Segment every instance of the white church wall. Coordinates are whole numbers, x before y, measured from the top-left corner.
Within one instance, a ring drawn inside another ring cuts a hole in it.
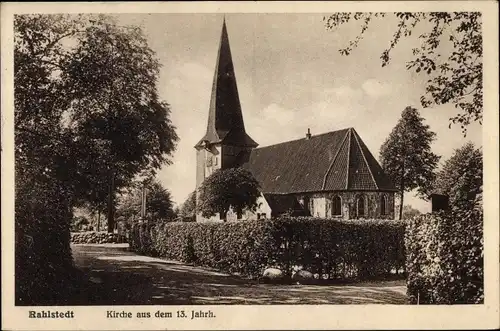
[[[314,197],[312,200],[314,217],[322,217],[322,218],[326,217],[326,198],[324,197]]]

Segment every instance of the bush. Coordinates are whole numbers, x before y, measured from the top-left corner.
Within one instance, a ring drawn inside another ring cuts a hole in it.
[[[16,305],[33,305],[60,304],[65,295],[65,286],[71,282],[73,266],[70,244],[70,225],[72,217],[72,209],[69,204],[68,194],[61,183],[53,181],[31,181],[25,180],[21,173],[16,176],[15,235],[15,271]]]
[[[481,209],[476,209],[469,211],[455,211],[447,213],[443,212],[432,214],[423,215],[412,220],[408,223],[405,239],[407,254],[406,270],[408,274],[407,283],[407,293],[411,303],[430,304],[461,304],[482,303],[484,299],[483,268],[483,213]]]
[[[90,223],[88,219],[84,216],[75,216],[77,217],[73,217],[71,223],[71,231],[77,232],[75,231],[81,231],[85,229],[89,226]]]
[[[316,219],[305,218],[284,218],[264,221],[218,222],[189,223],[177,222],[154,225],[142,224],[135,225],[131,232],[130,248],[140,253],[159,256],[188,263],[214,268],[227,272],[257,277],[269,266],[280,268],[287,276],[291,276],[292,268],[299,266],[313,273],[317,273],[329,278],[355,278],[366,279],[381,276],[404,267],[405,258],[404,251],[404,222],[389,220],[361,220],[352,221]]]
[[[114,243],[121,243],[126,241],[124,237],[114,233],[88,231],[86,232],[77,232],[71,233],[71,242],[75,244],[93,244]]]

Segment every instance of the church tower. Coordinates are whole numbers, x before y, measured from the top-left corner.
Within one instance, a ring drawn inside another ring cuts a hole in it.
[[[252,149],[259,145],[246,133],[243,118],[229,42],[225,19],[223,24],[212,86],[207,129],[205,134],[195,146],[197,155],[196,190],[200,186],[204,179],[219,168],[228,168],[240,166],[248,160]],[[202,220],[201,215],[197,215],[197,220]]]

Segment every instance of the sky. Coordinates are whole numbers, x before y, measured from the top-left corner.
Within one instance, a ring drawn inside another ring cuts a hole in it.
[[[452,104],[432,108],[422,108],[419,100],[424,91],[425,78],[405,69],[405,63],[411,59],[411,51],[418,39],[402,40],[392,52],[392,60],[388,66],[382,68],[380,55],[388,45],[398,23],[392,19],[375,21],[355,51],[349,56],[341,56],[338,49],[346,46],[359,33],[359,25],[347,24],[334,31],[325,30],[322,14],[226,14],[225,16],[246,131],[261,147],[304,137],[308,127],[313,135],[353,126],[377,160],[380,148],[407,106],[416,107],[437,137],[432,146],[433,152],[442,156],[441,164],[468,140],[482,147],[480,124],[470,125],[465,139],[459,126],[448,127],[449,121],[457,112]],[[195,188],[195,144],[204,135],[207,123],[210,95],[223,18],[223,14],[121,14],[116,16],[120,24],[140,26],[162,65],[158,85],[160,96],[171,105],[171,118],[180,138],[173,160],[173,164],[162,168],[156,178],[171,191],[174,202],[180,205]],[[405,195],[405,203],[423,211],[428,211],[431,205],[411,192]]]

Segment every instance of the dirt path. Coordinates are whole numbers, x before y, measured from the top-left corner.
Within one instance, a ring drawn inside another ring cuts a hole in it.
[[[185,265],[177,262],[142,256],[127,251],[127,245],[72,245],[73,253],[76,266],[83,272],[80,283],[72,297],[75,305],[142,305],[221,304],[399,304],[406,304],[406,299],[404,281],[392,281],[330,286],[280,285],[257,284],[256,282],[202,268]]]

